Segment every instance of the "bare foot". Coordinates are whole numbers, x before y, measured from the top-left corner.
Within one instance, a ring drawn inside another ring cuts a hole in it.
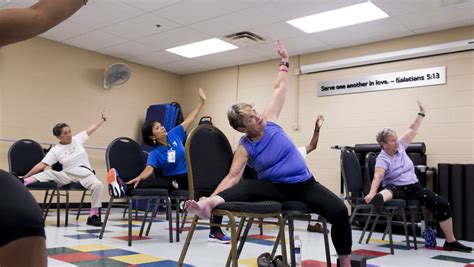
[[[193,213],[202,219],[209,219],[211,216],[211,209],[209,201],[204,200],[197,202],[193,200],[190,200],[186,201],[185,206],[188,212]]]

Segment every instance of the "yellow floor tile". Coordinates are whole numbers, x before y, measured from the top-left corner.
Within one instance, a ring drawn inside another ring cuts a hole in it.
[[[95,251],[113,249],[115,249],[115,247],[99,244],[93,244],[89,245],[85,245],[69,246],[67,247],[69,248],[77,250],[84,252]]]
[[[257,262],[257,258],[246,258],[248,259],[243,259],[238,261],[240,267],[242,264],[243,266],[252,267],[258,267]]]
[[[166,260],[166,259],[143,254],[137,254],[133,255],[129,255],[112,257],[110,258],[112,259],[131,264],[137,264],[148,263],[153,262]]]

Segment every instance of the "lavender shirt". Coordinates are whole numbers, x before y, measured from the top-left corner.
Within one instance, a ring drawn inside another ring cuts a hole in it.
[[[381,168],[385,170],[385,174],[382,181],[382,184],[384,187],[390,184],[397,186],[401,186],[411,184],[418,182],[417,176],[416,176],[413,163],[405,151],[406,145],[402,139],[398,139],[399,147],[395,155],[391,156],[383,150],[381,152],[377,157],[375,167],[377,168]]]

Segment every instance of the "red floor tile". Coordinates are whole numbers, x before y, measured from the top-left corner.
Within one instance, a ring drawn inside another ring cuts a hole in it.
[[[93,260],[102,259],[103,257],[93,254],[85,252],[79,252],[77,253],[58,254],[49,256],[51,258],[62,261],[71,263],[76,262],[86,261]]]
[[[132,235],[132,241],[139,240],[145,240],[150,239],[152,238],[143,236],[141,237],[136,235]],[[111,237],[113,238],[121,240],[128,241],[128,236],[120,236],[116,237]]]
[[[390,253],[383,252],[377,251],[367,250],[363,249],[359,249],[352,252],[354,254],[377,257],[389,255]]]

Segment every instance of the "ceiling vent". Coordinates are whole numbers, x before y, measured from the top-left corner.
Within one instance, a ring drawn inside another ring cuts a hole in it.
[[[247,31],[241,31],[243,32],[233,33],[235,34],[230,34],[224,37],[227,41],[231,43],[240,47],[250,46],[253,45],[263,43],[265,40],[261,37],[251,32]]]

